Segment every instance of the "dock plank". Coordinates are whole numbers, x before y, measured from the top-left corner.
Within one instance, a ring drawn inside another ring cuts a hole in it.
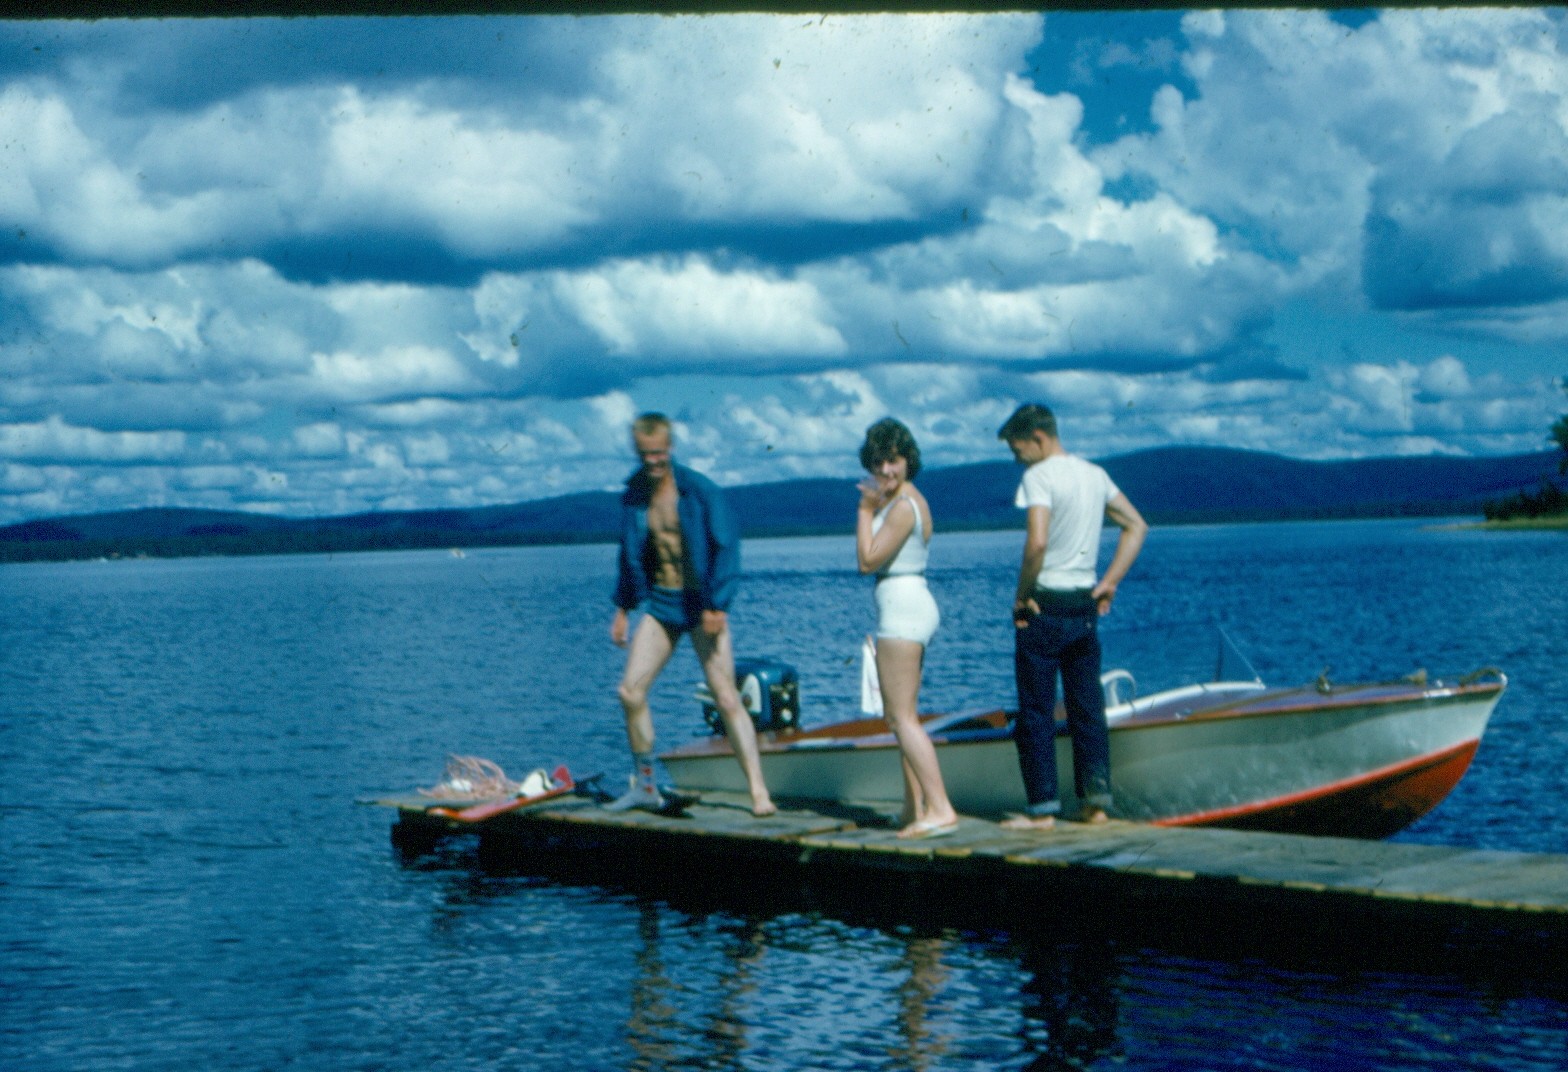
[[[749,801],[740,795],[705,794],[701,801],[690,805],[679,815],[662,815],[636,809],[620,812],[610,812],[586,799],[570,798],[547,802],[516,815],[516,821],[556,820],[631,830],[646,830],[681,836],[723,838],[754,841],[792,840],[814,834],[830,832],[852,824],[852,820],[806,811],[781,810],[770,817],[758,817],[751,815]]]
[[[1452,857],[1408,867],[1393,868],[1384,873],[1378,892],[1385,896],[1402,895],[1437,897],[1447,900],[1484,902],[1491,905],[1516,905],[1522,908],[1536,907],[1547,910],[1559,910],[1568,890],[1568,857],[1527,855],[1492,851],[1471,850],[1459,852]]]
[[[959,890],[1021,883],[1038,891],[1090,882],[1098,895],[1158,898],[1200,913],[1216,903],[1245,906],[1350,925],[1396,911],[1423,928],[1461,928],[1474,921],[1491,930],[1517,923],[1530,942],[1541,932],[1568,943],[1568,856],[1532,854],[1204,828],[1167,828],[1122,821],[1096,825],[1062,822],[1052,831],[1011,831],[987,820],[964,816],[954,833],[937,839],[898,839],[894,803],[791,803],[770,817],[753,817],[745,795],[709,793],[677,815],[609,811],[585,798],[562,797],[475,825],[483,838],[515,838],[548,853],[602,855],[603,847],[652,838],[663,851],[647,854],[650,860],[723,863],[733,852],[759,854],[808,874],[874,882],[899,873],[955,881]],[[441,821],[425,809],[450,802],[394,793],[376,802],[399,809],[400,820],[439,833]]]

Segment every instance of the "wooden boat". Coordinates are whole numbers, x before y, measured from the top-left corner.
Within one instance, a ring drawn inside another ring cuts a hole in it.
[[[1216,680],[1123,700],[1131,675],[1117,670],[1104,676],[1111,746],[1114,817],[1163,825],[1204,825],[1364,838],[1388,837],[1435,807],[1464,776],[1507,681],[1502,672],[1489,668],[1448,683],[1427,681],[1424,672],[1393,682],[1336,686],[1323,678],[1306,687],[1271,689],[1258,680]],[[860,718],[809,729],[787,728],[758,734],[765,778],[776,797],[895,804],[903,794],[898,746],[881,718]],[[948,793],[959,812],[987,818],[1021,810],[1025,804],[1011,732],[1011,713],[1000,709],[922,717],[937,749]],[[725,737],[716,735],[671,750],[660,757],[680,790],[743,790],[743,779]],[[1075,812],[1070,740],[1058,709],[1057,763],[1066,818]]]

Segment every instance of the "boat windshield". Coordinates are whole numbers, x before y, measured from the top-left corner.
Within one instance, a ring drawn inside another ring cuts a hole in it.
[[[1218,650],[1214,678],[1215,682],[1228,681],[1250,681],[1262,684],[1261,676],[1222,626],[1216,623],[1215,628],[1218,635]]]

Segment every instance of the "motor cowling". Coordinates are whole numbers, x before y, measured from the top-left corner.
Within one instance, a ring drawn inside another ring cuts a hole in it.
[[[798,678],[794,666],[767,657],[735,660],[736,686],[743,704],[758,732],[774,732],[793,729],[798,726],[800,711]],[[703,717],[712,732],[721,735],[725,733],[722,717],[709,690],[704,686],[698,690],[697,697],[702,704]]]

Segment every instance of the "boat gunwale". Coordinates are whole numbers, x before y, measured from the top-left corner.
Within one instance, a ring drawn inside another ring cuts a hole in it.
[[[1272,689],[1208,708],[1184,714],[1139,714],[1111,723],[1110,730],[1155,728],[1176,723],[1185,725],[1208,721],[1334,711],[1350,708],[1404,705],[1447,700],[1480,693],[1494,692],[1500,697],[1507,684],[1501,681],[1448,685],[1441,682],[1429,685],[1395,681],[1337,686],[1325,693],[1309,685]],[[1280,698],[1301,695],[1302,702],[1281,705]],[[1400,689],[1395,692],[1367,695],[1368,691]]]

